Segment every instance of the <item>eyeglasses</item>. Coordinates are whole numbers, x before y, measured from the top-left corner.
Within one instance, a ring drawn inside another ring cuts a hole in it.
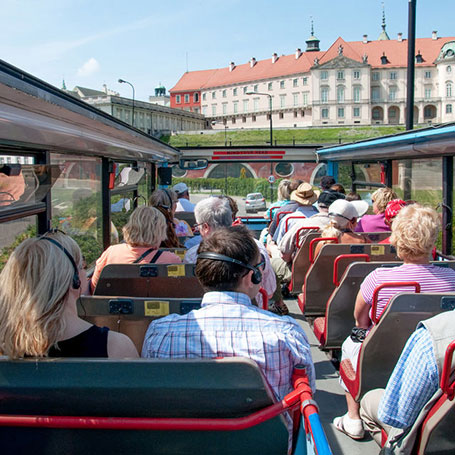
[[[252,266],[257,269],[261,269],[261,271],[263,271],[265,267],[266,263],[266,259],[264,255],[261,252],[261,262],[256,265]]]

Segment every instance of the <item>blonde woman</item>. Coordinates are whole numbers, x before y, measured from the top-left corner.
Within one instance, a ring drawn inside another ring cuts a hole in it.
[[[374,215],[365,215],[359,221],[355,230],[357,232],[385,232],[390,231],[390,226],[385,223],[385,211],[389,202],[399,197],[397,195],[391,188],[385,187],[377,190],[372,194],[373,209]]]
[[[95,288],[102,270],[107,264],[148,263],[154,262],[159,263],[181,263],[180,258],[171,252],[159,250],[160,245],[167,236],[166,229],[167,227],[164,215],[157,209],[153,207],[142,206],[135,209],[132,213],[127,224],[123,228],[123,235],[126,243],[111,246],[103,252],[101,256],[96,262],[96,267],[91,282],[92,292]]]
[[[391,268],[379,267],[369,274],[362,283],[356,299],[354,314],[357,329],[362,329],[366,337],[372,325],[370,315],[374,289],[383,283],[396,282],[418,282],[421,287],[420,292],[455,292],[455,271],[449,268],[443,268],[429,263],[430,253],[436,242],[439,230],[439,220],[438,215],[433,209],[417,204],[413,204],[402,208],[393,221],[390,242],[396,248],[398,257],[403,261],[403,265]],[[365,435],[359,412],[359,405],[347,391],[343,383],[345,389],[348,408],[348,413],[333,420],[337,429],[347,434],[354,439],[361,439]],[[346,338],[342,346],[342,360],[349,358],[355,369],[362,341],[356,336]],[[389,287],[380,291],[377,304],[376,316],[379,317],[392,297],[399,292],[413,292],[414,288],[398,287]]]
[[[76,303],[86,279],[82,264],[82,256],[79,248],[74,240],[62,233],[49,233],[42,237],[27,239],[14,250],[0,276],[0,309],[2,316],[0,320],[0,348],[3,354],[15,359],[25,357],[111,357],[118,358],[139,356],[130,338],[125,335],[110,331],[105,327],[97,327],[78,317]]]

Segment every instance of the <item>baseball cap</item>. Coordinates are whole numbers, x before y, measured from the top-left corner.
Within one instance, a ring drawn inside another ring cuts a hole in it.
[[[330,205],[329,210],[329,215],[335,216],[339,216],[346,219],[350,220],[354,218],[358,218],[364,215],[367,211],[369,207],[368,203],[362,200],[358,201],[347,201],[344,199],[338,199]]]
[[[181,182],[175,185],[174,185],[172,189],[178,194],[184,193],[185,192],[189,190],[188,186],[185,183]]]
[[[317,202],[318,202],[318,206],[328,207],[334,202],[339,199],[345,199],[345,195],[341,193],[334,191],[323,191],[320,195]]]

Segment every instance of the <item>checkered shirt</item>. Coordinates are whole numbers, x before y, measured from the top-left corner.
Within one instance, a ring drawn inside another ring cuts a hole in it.
[[[437,390],[439,385],[439,374],[431,336],[424,327],[419,327],[409,338],[389,380],[378,410],[378,416],[381,421],[396,428],[407,428],[413,424],[421,410]]]
[[[208,358],[241,356],[254,360],[260,367],[277,398],[282,399],[291,389],[291,378],[294,367],[299,364],[305,365],[312,389],[315,390],[315,374],[308,341],[304,331],[293,318],[278,316],[253,306],[247,294],[232,292],[208,292],[203,297],[201,309],[192,311],[185,315],[172,314],[166,317],[151,322],[146,334],[142,351],[142,357],[153,358]]]

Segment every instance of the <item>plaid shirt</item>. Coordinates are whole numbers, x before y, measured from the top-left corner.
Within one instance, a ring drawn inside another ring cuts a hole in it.
[[[207,358],[240,356],[252,359],[259,365],[273,391],[280,400],[291,390],[291,378],[294,366],[298,364],[305,365],[312,389],[315,390],[315,374],[308,341],[304,331],[293,318],[278,316],[253,306],[247,294],[232,292],[208,292],[203,297],[201,309],[192,311],[185,315],[172,314],[166,317],[151,322],[146,334],[142,351],[142,357],[155,358]]]
[[[425,327],[419,327],[409,338],[389,380],[378,410],[378,416],[381,421],[396,428],[407,428],[413,424],[421,410],[437,390],[439,385],[439,377],[437,364],[434,352],[432,339]]]

